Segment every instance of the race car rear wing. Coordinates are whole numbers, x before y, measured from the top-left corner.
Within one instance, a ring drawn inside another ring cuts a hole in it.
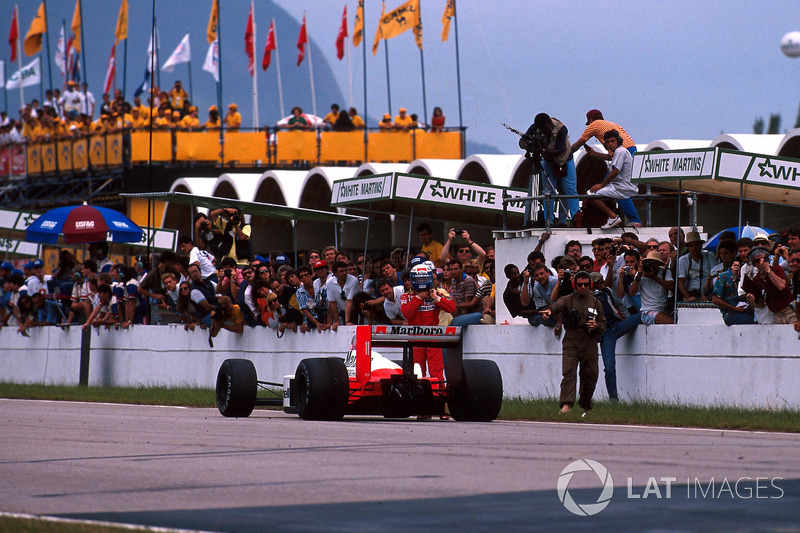
[[[447,380],[455,382],[460,381],[462,373],[461,367],[462,355],[462,328],[450,326],[380,325],[376,326],[363,325],[357,326],[355,343],[356,359],[356,378],[359,383],[365,383],[369,381],[371,372],[371,350],[373,346],[380,347],[403,347],[403,372],[413,374],[413,347],[447,348]]]

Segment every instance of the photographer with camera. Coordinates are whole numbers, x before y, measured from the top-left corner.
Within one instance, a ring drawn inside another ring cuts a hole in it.
[[[671,273],[656,250],[647,254],[646,258],[641,261],[638,272],[634,278],[628,289],[628,294],[632,296],[639,295],[641,302],[640,312],[641,316],[641,322],[647,326],[654,324],[673,324],[674,320],[667,306],[669,291],[674,290],[675,284]]]
[[[718,246],[718,252],[724,264],[730,261],[730,266],[718,274],[714,282],[712,301],[721,311],[724,323],[729,326],[736,325],[755,324],[754,307],[744,298],[738,294],[738,287],[741,277],[741,266],[748,261],[736,255],[736,243],[732,241],[721,241]]]
[[[704,290],[707,286],[707,280],[713,268],[717,263],[713,253],[701,250],[704,242],[698,231],[690,231],[686,237],[687,254],[679,257],[677,264],[678,278],[677,283],[678,293],[683,301],[707,301],[710,297]]]
[[[442,263],[446,264],[452,259],[459,259],[462,264],[466,261],[472,258],[474,252],[480,268],[482,268],[483,261],[486,255],[486,253],[483,248],[472,240],[469,233],[466,229],[460,229],[450,228],[446,242],[442,246],[441,253],[439,258]],[[456,244],[456,238],[459,237],[459,242],[463,240],[466,244]],[[452,254],[452,248],[456,248],[456,253]]]
[[[542,179],[545,194],[557,194],[558,190],[568,195],[577,195],[577,175],[567,128],[563,123],[545,113],[539,113],[534,119],[533,123],[519,141],[519,146],[526,151],[525,157],[533,159],[535,168],[540,163],[543,172]],[[578,212],[580,206],[578,199],[574,198],[566,201],[569,213],[565,213],[563,201],[559,210],[559,225],[566,225]],[[545,222],[553,224],[554,201],[545,202]]]
[[[578,403],[586,412],[593,408],[592,398],[599,374],[598,361],[598,340],[606,328],[606,319],[603,311],[602,302],[591,293],[592,283],[589,272],[579,271],[574,276],[573,281],[575,292],[562,298],[541,312],[543,318],[548,319],[554,314],[561,314],[565,332],[562,345],[562,377],[560,393],[560,413],[569,413],[575,403],[577,383],[577,372],[580,365],[580,395]]]
[[[233,258],[229,257],[224,257],[221,262],[221,267],[218,272],[219,282],[217,289],[219,294],[229,296],[234,302],[238,302],[238,295],[240,287],[244,279],[242,272]]]
[[[766,306],[773,316],[775,324],[792,324],[798,321],[794,310],[791,305],[794,300],[785,272],[779,265],[770,265],[768,258],[770,251],[760,245],[750,249],[749,258],[756,271],[753,277],[745,277],[742,281],[742,288],[748,295],[748,301],[752,302],[757,299],[759,295],[763,295]]]
[[[221,231],[220,241],[214,253],[219,261],[224,257],[231,257],[239,264],[247,264],[252,259],[251,246],[251,226],[245,222],[241,211],[238,207],[219,208],[210,212],[209,216],[213,225]]]
[[[203,213],[198,213],[195,215],[194,230],[194,235],[199,248],[207,251],[213,256],[220,243],[222,234],[222,230],[214,226],[208,217]]]

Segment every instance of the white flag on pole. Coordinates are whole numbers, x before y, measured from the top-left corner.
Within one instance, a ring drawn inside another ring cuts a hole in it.
[[[63,77],[66,73],[67,66],[66,57],[66,46],[65,29],[63,23],[60,32],[58,42],[54,59],[55,64],[57,65]]]
[[[189,33],[187,33],[162,67],[162,71],[172,72],[177,64],[190,62],[191,58],[189,35]]]
[[[213,75],[216,82],[219,82],[219,58],[218,41],[216,40],[210,44],[204,63],[203,69]]]
[[[11,75],[6,83],[6,90],[16,89],[20,87],[20,79],[21,81],[21,86],[24,87],[40,84],[41,81],[40,59],[38,55],[32,62],[11,74]]]

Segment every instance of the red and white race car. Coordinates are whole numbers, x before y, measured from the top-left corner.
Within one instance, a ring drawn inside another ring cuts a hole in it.
[[[218,374],[216,389],[217,405],[222,415],[230,417],[247,417],[255,406],[282,406],[286,413],[295,413],[305,420],[340,420],[345,415],[381,415],[388,418],[444,415],[447,409],[454,419],[460,421],[492,421],[499,415],[503,394],[502,377],[496,362],[489,360],[462,358],[462,332],[460,327],[438,326],[357,326],[354,341],[345,359],[332,357],[302,359],[294,375],[285,376],[282,384],[258,381],[254,364],[249,359],[229,359],[223,362]],[[419,367],[413,363],[413,347],[445,348],[445,381],[422,376]],[[383,347],[403,347],[403,361],[390,361],[372,348]],[[257,398],[258,388],[283,387],[283,398]]]

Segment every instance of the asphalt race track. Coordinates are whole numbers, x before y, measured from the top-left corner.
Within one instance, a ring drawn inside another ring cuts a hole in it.
[[[279,412],[258,410],[249,419],[225,419],[216,410],[14,400],[0,400],[3,432],[0,438],[0,511],[213,531],[518,531],[522,530],[681,531],[800,531],[800,435],[598,425],[509,422],[477,423],[353,418],[340,422],[307,422]],[[574,515],[560,502],[557,486],[560,477],[566,504],[588,516]]]

